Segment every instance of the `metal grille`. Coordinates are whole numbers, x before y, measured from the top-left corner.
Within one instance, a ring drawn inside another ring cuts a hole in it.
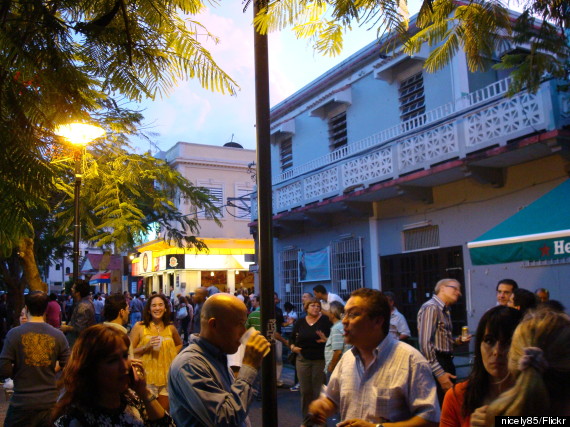
[[[335,150],[347,144],[347,133],[346,112],[343,112],[329,119],[329,142],[331,150]]]
[[[362,260],[362,238],[355,238],[339,240],[331,242],[332,287],[332,291],[345,299],[349,296],[351,292],[359,288],[364,287],[364,268]]]
[[[404,252],[429,249],[439,247],[440,244],[439,239],[439,229],[437,225],[433,226],[427,226],[403,231],[404,245]]]
[[[292,138],[288,138],[281,141],[280,144],[280,154],[281,172],[285,172],[293,167],[292,141]]]
[[[399,90],[399,95],[401,115],[401,120],[404,121],[408,120],[424,113],[425,111],[425,101],[422,72],[421,72],[401,82]]]
[[[291,249],[280,252],[280,290],[279,294],[280,298],[283,303],[288,301],[294,305],[296,312],[300,314],[303,312],[302,301],[301,299],[303,290],[301,285],[298,280],[298,249]],[[289,292],[287,292],[287,288],[289,288]]]

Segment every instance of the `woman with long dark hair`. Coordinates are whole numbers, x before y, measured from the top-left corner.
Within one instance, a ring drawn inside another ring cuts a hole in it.
[[[88,328],[81,333],[74,346],[70,357],[64,369],[60,384],[63,388],[63,392],[53,411],[52,416],[56,427],[96,427],[109,425],[124,427],[147,426],[173,426],[173,421],[146,386],[145,371],[140,360],[128,360],[129,337],[115,328],[100,324]]]
[[[470,427],[471,416],[477,409],[488,404],[503,392],[513,385],[514,379],[509,373],[507,365],[507,358],[512,336],[521,318],[521,314],[518,310],[504,306],[497,306],[487,311],[480,320],[475,337],[475,356],[473,368],[467,381],[457,384],[446,393],[443,403],[440,422],[440,426],[453,427]]]
[[[169,305],[165,296],[161,294],[150,296],[143,310],[143,320],[135,324],[130,335],[133,346],[135,357],[140,357],[147,372],[147,383],[150,389],[158,396],[158,400],[165,409],[169,410],[169,404],[167,386],[167,378],[170,365],[182,347],[182,341],[178,332],[172,323]]]

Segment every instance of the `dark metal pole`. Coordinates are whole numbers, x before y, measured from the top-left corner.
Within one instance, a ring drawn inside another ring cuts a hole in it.
[[[258,219],[258,257],[260,289],[262,333],[272,342],[272,351],[264,358],[262,366],[262,416],[263,426],[269,427],[278,426],[275,356],[275,344],[273,338],[275,330],[274,279],[273,257],[272,208],[272,192],[270,138],[269,68],[268,63],[268,36],[259,34],[254,28],[255,93],[256,107],[257,165]],[[256,0],[254,4],[254,17],[265,4],[266,0]]]
[[[74,285],[77,281],[79,276],[79,250],[80,230],[80,226],[79,203],[81,182],[82,176],[81,172],[82,148],[79,148],[78,153],[75,153],[76,158],[75,167],[75,177],[74,200],[74,229],[73,252],[73,271],[72,282]]]

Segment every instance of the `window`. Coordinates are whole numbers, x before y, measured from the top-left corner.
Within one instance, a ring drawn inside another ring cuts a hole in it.
[[[219,215],[218,213],[217,218],[224,218],[224,193],[222,184],[204,184],[198,183],[198,186],[203,187],[210,195],[210,200],[214,206],[218,207],[220,210]],[[198,212],[198,218],[211,219],[213,218],[209,215],[207,215],[203,212]]]
[[[236,185],[235,193],[237,198],[233,201],[234,207],[234,214],[236,218],[242,219],[251,220],[251,198],[253,195],[253,189],[246,186],[240,185]]]
[[[293,167],[292,143],[292,138],[290,137],[285,139],[280,142],[280,160],[281,172],[285,172]]]
[[[70,267],[66,267],[65,270],[65,274],[70,274]]]
[[[331,151],[333,151],[347,144],[347,130],[346,115],[346,111],[345,111],[330,118],[328,123],[329,125],[329,143]]]
[[[298,280],[298,249],[288,249],[280,252],[280,272],[279,270],[281,288],[279,293],[278,293],[281,300],[290,302],[295,306],[295,311],[299,314],[303,312],[302,300],[303,286]]]
[[[431,226],[432,225],[411,229],[403,231],[404,243],[404,252],[410,251],[430,249],[439,247],[439,229],[437,225]]]
[[[334,292],[344,298],[348,297],[351,292],[364,286],[364,269],[362,257],[362,238],[356,237],[331,242],[332,287]]]
[[[58,272],[61,268],[61,264],[56,264],[55,267],[55,268]]]
[[[402,121],[406,121],[422,114],[425,112],[425,101],[422,72],[420,72],[402,81],[399,90],[399,97],[401,114],[400,117]]]

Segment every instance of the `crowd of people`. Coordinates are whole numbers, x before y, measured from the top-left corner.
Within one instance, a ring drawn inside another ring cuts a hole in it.
[[[472,341],[471,335],[463,333],[454,337],[450,311],[462,295],[460,281],[444,278],[435,285],[433,297],[424,303],[417,314],[418,349],[406,343],[412,334],[405,318],[397,309],[395,294],[361,287],[345,301],[319,284],[302,296],[303,306],[299,313],[290,301],[279,307],[280,299],[275,292],[276,330],[274,336],[278,387],[284,385],[281,377],[284,355],[294,367],[298,383],[290,389],[299,391],[304,426],[323,425],[330,416],[338,417],[338,426],[490,426],[497,415],[554,416],[570,415],[570,318],[560,303],[551,301],[544,287],[534,293],[520,288],[514,280],[504,279],[497,284],[497,304],[482,315],[475,334],[473,363],[467,380],[458,383],[453,358],[454,349]],[[131,296],[127,293],[91,295],[87,282],[79,281],[72,286],[73,308],[67,310],[67,299],[37,291],[27,294],[20,324],[6,333],[0,357],[0,378],[13,378],[14,387],[4,426],[70,427],[81,426],[248,426],[250,404],[260,393],[260,366],[271,345],[261,333],[260,296],[241,290],[232,295],[209,288],[198,288],[191,296],[158,294]]]

